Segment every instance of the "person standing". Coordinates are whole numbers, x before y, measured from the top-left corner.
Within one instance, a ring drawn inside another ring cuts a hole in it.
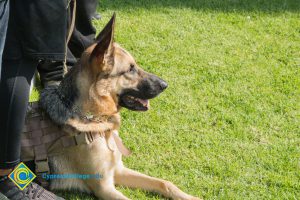
[[[78,9],[76,13],[75,29],[73,33],[68,46],[67,45],[67,39],[69,32],[72,9],[76,0],[67,1],[63,0],[44,1],[34,0],[0,0],[0,43],[0,51],[4,48],[0,66],[2,65],[1,73],[0,92],[0,199],[23,200],[64,200],[33,182],[21,192],[7,176],[20,162],[20,141],[25,119],[29,96],[30,84],[37,68],[40,71],[41,79],[45,86],[52,84],[59,84],[59,81],[63,78],[65,71],[63,63],[75,63],[78,55],[87,47],[94,42],[95,30],[92,26],[91,19],[95,12],[93,9],[85,9],[87,4],[93,3],[97,0],[77,0],[78,5]],[[7,32],[5,42],[3,37],[7,26]],[[10,12],[8,21],[8,9]]]
[[[9,0],[0,0],[0,79],[1,77],[2,62],[2,57],[4,46],[5,41],[6,37],[7,28],[9,15]],[[0,80],[1,82],[1,78]]]

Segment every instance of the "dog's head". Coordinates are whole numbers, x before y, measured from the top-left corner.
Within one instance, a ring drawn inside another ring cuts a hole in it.
[[[124,49],[119,45],[113,41],[114,35],[115,13],[111,19],[102,31],[96,38],[98,42],[87,49],[82,58],[87,60],[90,73],[92,77],[92,83],[93,93],[96,93],[96,96],[111,96],[114,102],[117,107],[123,107],[137,111],[146,111],[149,107],[149,100],[155,97],[167,88],[167,83],[157,76],[147,72],[140,68],[131,54]]]

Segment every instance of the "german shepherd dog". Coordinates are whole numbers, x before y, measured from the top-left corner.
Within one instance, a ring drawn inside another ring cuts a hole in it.
[[[61,154],[49,158],[49,162],[51,167],[51,173],[58,174],[100,174],[103,178],[82,180],[76,179],[62,179],[51,180],[50,188],[61,190],[75,189],[80,191],[93,193],[97,198],[104,199],[120,199],[124,200],[129,199],[116,189],[114,185],[143,189],[157,192],[171,199],[196,200],[197,198],[187,194],[180,190],[172,183],[168,181],[148,176],[127,168],[122,164],[122,154],[128,154],[127,149],[121,146],[117,132],[120,126],[120,109],[123,107],[135,111],[146,111],[149,107],[149,100],[155,97],[167,88],[167,83],[158,77],[141,69],[130,54],[118,44],[113,41],[115,20],[115,14],[97,37],[97,43],[89,47],[82,55],[76,66],[69,71],[59,86],[49,87],[43,90],[41,94],[40,105],[44,110],[56,124],[60,125],[65,133],[71,135],[78,134],[93,133],[103,136],[98,138],[90,144],[73,146],[65,150],[61,149]]]

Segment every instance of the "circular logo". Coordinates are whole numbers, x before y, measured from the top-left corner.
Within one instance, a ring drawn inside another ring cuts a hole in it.
[[[25,168],[19,168],[17,169],[16,169],[13,177],[14,177],[15,182],[22,185],[26,185],[27,183],[31,181],[30,172]]]
[[[26,188],[28,184],[29,185],[36,177],[36,176],[25,164],[21,162],[8,176],[11,181],[18,187],[22,190]]]

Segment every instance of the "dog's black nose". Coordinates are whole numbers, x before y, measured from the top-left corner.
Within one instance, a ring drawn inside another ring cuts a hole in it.
[[[161,81],[160,84],[161,89],[164,90],[168,87],[168,85],[165,81]]]

